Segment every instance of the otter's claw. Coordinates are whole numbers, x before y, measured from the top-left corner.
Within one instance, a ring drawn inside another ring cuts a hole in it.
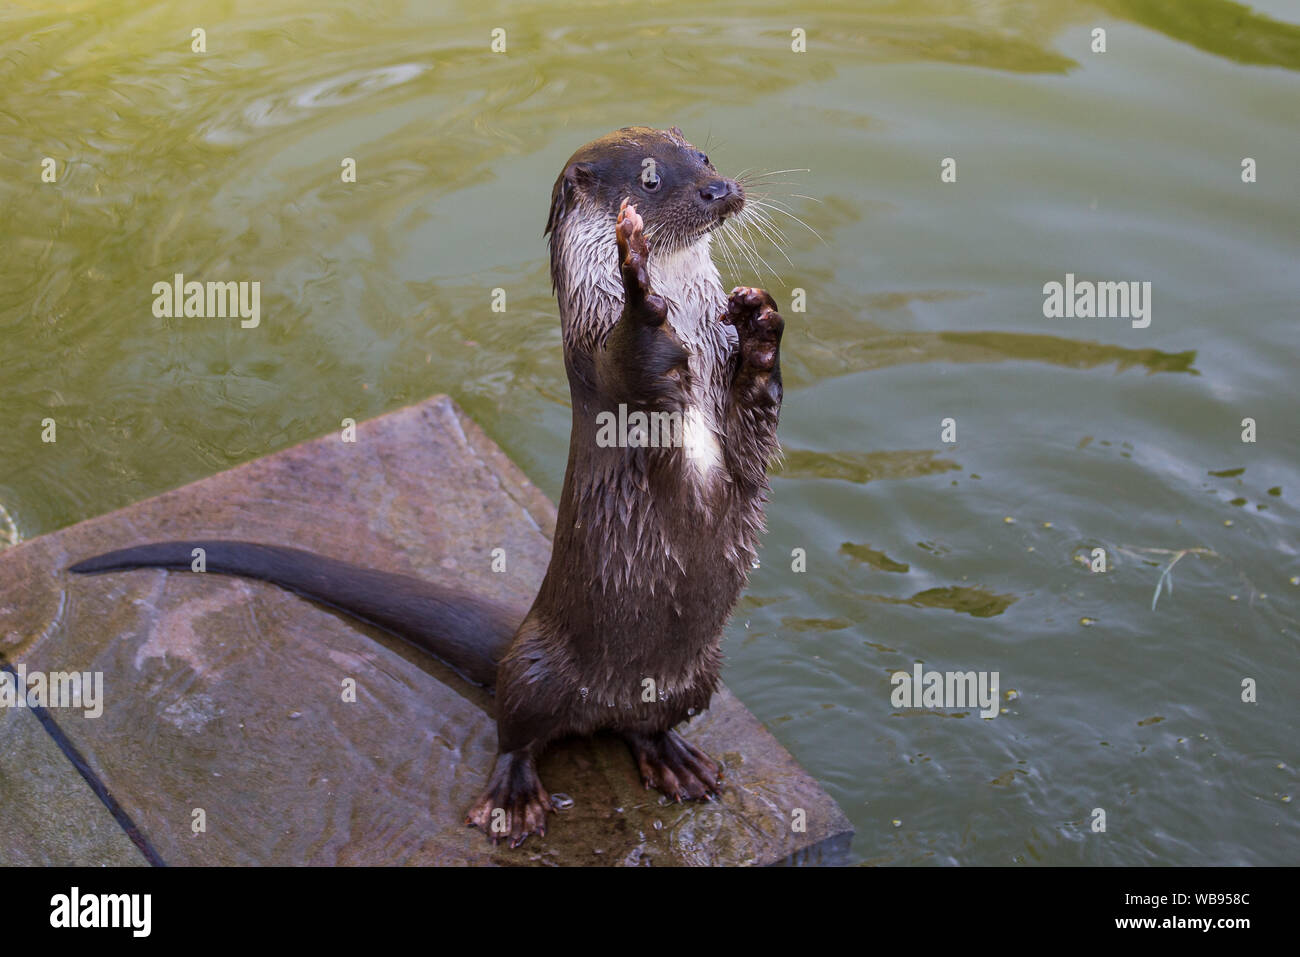
[[[511,848],[518,848],[530,835],[545,836],[547,813],[555,810],[537,775],[532,757],[522,752],[513,752],[499,755],[485,791],[467,813],[466,824],[484,830],[494,845],[509,836]]]
[[[655,735],[627,734],[626,738],[631,748],[646,788],[656,788],[673,801],[711,799],[720,792],[722,784],[719,765],[675,732],[670,731]]]

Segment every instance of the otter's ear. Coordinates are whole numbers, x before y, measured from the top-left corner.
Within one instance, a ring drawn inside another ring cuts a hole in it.
[[[585,163],[576,162],[568,165],[557,180],[553,189],[551,205],[548,219],[543,235],[551,234],[555,231],[572,208],[576,200],[577,191],[591,181],[592,167]]]

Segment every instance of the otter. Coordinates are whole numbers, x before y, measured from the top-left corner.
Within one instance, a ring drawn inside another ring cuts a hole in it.
[[[552,803],[535,769],[538,754],[561,737],[611,731],[626,739],[644,784],[675,800],[713,799],[722,787],[722,768],[674,729],[707,708],[719,681],[722,631],[756,561],[782,398],[779,349],[784,323],[770,294],[745,286],[725,293],[711,255],[711,234],[745,207],[745,192],[678,131],[629,126],[600,138],[573,153],[554,185],[547,224],[552,285],[559,304],[565,365],[572,399],[571,438],[550,563],[533,605],[519,624],[490,602],[435,583],[361,568],[296,549],[234,541],[166,542],[125,549],[78,562],[71,572],[98,573],[141,567],[189,569],[193,547],[205,549],[207,570],[267,580],[362,619],[429,650],[471,681],[495,688],[499,751],[484,790],[466,814],[467,823],[516,848],[530,835],[543,836]],[[652,446],[641,432],[622,444],[603,440],[598,423],[633,414],[670,416],[675,441]]]

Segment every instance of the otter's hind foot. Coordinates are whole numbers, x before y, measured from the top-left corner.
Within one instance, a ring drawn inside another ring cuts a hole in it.
[[[485,791],[470,809],[465,822],[470,826],[478,827],[496,844],[508,836],[511,848],[517,848],[531,835],[545,836],[546,830],[546,814],[554,810],[550,800],[537,774],[532,753],[521,750],[498,754]]]
[[[722,783],[720,766],[674,731],[652,734],[628,733],[624,735],[637,762],[645,787],[658,789],[669,798],[676,801],[711,798],[720,793]]]

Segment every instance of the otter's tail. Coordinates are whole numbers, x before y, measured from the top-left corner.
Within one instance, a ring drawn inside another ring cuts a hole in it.
[[[70,572],[89,574],[152,567],[191,571],[194,548],[205,551],[206,571],[264,580],[346,613],[411,642],[438,657],[469,680],[490,688],[495,682],[498,662],[508,648],[518,623],[509,612],[458,591],[412,577],[368,569],[293,548],[236,541],[180,541],[149,544],[110,552],[72,564]]]

